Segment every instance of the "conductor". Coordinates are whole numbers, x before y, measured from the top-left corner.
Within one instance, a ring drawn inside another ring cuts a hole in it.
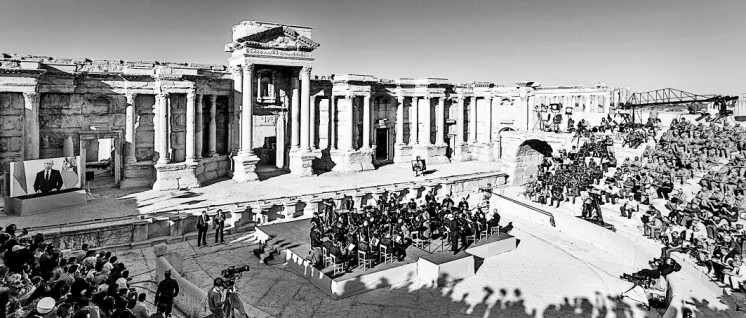
[[[48,160],[44,162],[45,169],[37,173],[34,184],[34,189],[36,193],[42,193],[44,194],[49,193],[53,190],[59,191],[63,185],[63,182],[60,171],[55,169],[52,169],[53,165],[53,160]]]

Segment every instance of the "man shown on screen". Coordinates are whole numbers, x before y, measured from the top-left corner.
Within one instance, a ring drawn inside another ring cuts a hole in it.
[[[63,185],[63,181],[59,170],[52,169],[53,165],[53,160],[48,160],[44,163],[45,169],[37,173],[34,184],[34,189],[36,193],[43,193],[45,194],[50,192],[53,190],[59,191]]]

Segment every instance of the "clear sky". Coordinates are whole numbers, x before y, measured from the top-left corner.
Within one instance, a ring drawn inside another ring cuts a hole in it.
[[[231,26],[245,19],[311,26],[314,30],[313,39],[322,45],[315,51],[314,74],[349,73],[368,74],[384,78],[407,77],[445,77],[456,83],[476,80],[511,85],[516,81],[530,80],[549,85],[589,85],[598,80],[612,86],[626,86],[638,91],[672,87],[697,93],[746,94],[746,0],[618,0],[522,0],[510,1],[488,0],[359,0],[337,1],[313,0],[149,0],[0,0],[0,51],[44,55],[133,60],[155,60],[227,64],[228,53],[223,52],[224,44],[230,41]]]

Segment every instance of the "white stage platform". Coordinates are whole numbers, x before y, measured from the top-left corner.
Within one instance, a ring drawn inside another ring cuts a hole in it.
[[[333,276],[330,269],[316,269],[305,258],[311,249],[307,239],[311,224],[306,219],[257,227],[255,236],[259,241],[268,242],[268,246],[276,246],[285,258],[288,265],[334,299],[349,297],[375,289],[419,279],[434,285],[440,285],[459,280],[475,275],[477,258],[486,258],[514,250],[517,246],[515,237],[505,234],[496,234],[486,239],[477,242],[455,254],[449,250],[430,253],[424,250],[411,246],[407,250],[407,255],[403,261],[377,265],[364,271],[359,267],[351,273],[345,273]]]

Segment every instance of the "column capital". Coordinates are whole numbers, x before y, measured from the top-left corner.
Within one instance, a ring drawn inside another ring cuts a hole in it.
[[[242,66],[242,70],[244,74],[252,74],[256,68],[255,64],[247,64]]]
[[[234,65],[230,67],[230,72],[234,74],[240,74],[242,72],[243,68],[241,65]]]
[[[299,75],[305,78],[309,78],[310,76],[311,70],[312,72],[312,67],[308,66],[303,66],[300,70]]]
[[[168,98],[170,95],[170,93],[166,92],[161,92],[157,94],[159,96],[157,97],[164,98]]]
[[[192,92],[187,93],[187,99],[194,99],[192,100],[196,99],[196,92],[192,91]]]
[[[133,105],[135,104],[135,100],[138,94],[136,93],[129,93],[125,95],[126,99],[126,103],[129,105]]]
[[[216,100],[218,97],[218,95],[214,94],[209,95],[210,97],[211,102],[217,101]]]
[[[24,92],[23,94],[24,98],[27,103],[32,103],[37,97],[38,99],[39,94],[38,92]]]

